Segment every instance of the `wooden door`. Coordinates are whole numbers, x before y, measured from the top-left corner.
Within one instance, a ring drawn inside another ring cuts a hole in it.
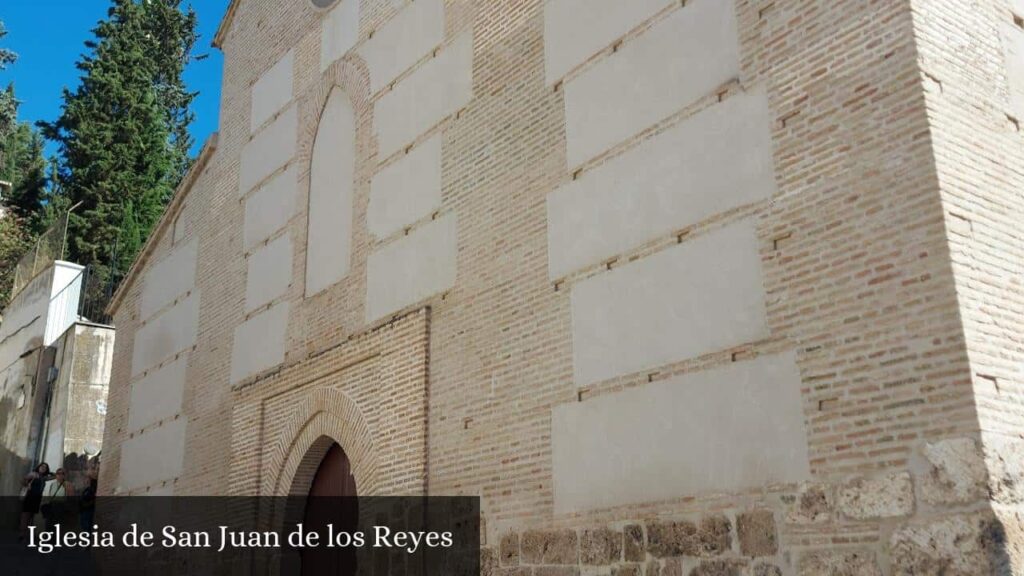
[[[316,530],[325,538],[328,532],[326,524],[334,524],[334,532],[345,531],[352,532],[358,530],[358,505],[355,498],[357,494],[355,478],[352,474],[350,461],[341,446],[335,443],[324,457],[313,479],[304,515],[304,525],[310,530]],[[301,572],[303,576],[355,575],[357,566],[355,548],[326,548],[322,542],[320,547],[303,551],[301,555]]]

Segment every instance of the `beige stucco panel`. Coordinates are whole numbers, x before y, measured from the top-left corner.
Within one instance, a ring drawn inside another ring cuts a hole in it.
[[[165,419],[172,417],[180,412],[185,384],[188,354],[182,354],[178,359],[149,374],[131,386],[128,430],[135,431]]]
[[[418,0],[407,5],[396,15],[382,26],[358,51],[366,63],[370,73],[370,85],[371,94],[379,91],[440,44],[444,38],[444,0]]]
[[[572,287],[571,297],[574,371],[576,383],[583,386],[614,377],[654,368],[765,337],[768,333],[760,256],[753,221],[747,220],[710,232],[637,261],[587,279]]]
[[[297,188],[297,169],[294,164],[286,170],[270,180],[246,198],[245,205],[244,240],[247,251],[279,230],[291,219],[295,212]]]
[[[594,264],[731,208],[771,197],[775,190],[771,135],[771,116],[764,91],[738,94],[703,111],[559,188],[548,197],[549,272],[553,280],[579,268]]]
[[[370,255],[367,265],[367,295],[366,318],[370,322],[453,287],[456,277],[456,216],[449,213],[414,230],[410,234],[392,242]]]
[[[294,50],[289,50],[269,69],[255,82],[251,90],[251,122],[250,129],[253,133],[286,105],[292,99],[293,87]]]
[[[337,5],[332,10],[322,21],[321,44],[321,71],[326,70],[332,63],[345,55],[357,43],[359,34],[359,0],[344,0]]]
[[[638,37],[626,43],[616,52],[565,84],[567,156],[569,166],[574,167],[610,148],[704,96],[739,74],[739,47],[734,3],[717,0],[692,0]]]
[[[306,271],[306,295],[313,295],[336,283],[347,275],[350,267],[353,218],[353,197],[355,154],[355,116],[350,99],[344,91],[336,87],[330,93],[318,127],[312,154],[310,181]]]
[[[283,295],[291,284],[292,278],[292,244],[289,236],[284,234],[270,242],[265,246],[253,252],[248,258],[248,265],[246,289],[246,312],[251,311],[264,305]]]
[[[117,488],[123,490],[130,490],[173,479],[180,475],[182,468],[186,436],[187,418],[183,417],[147,431],[128,440],[122,445],[120,476]]]
[[[442,49],[438,55],[422,65],[376,101],[374,109],[374,120],[379,142],[379,158],[386,158],[446,117],[464,107],[472,98],[473,35],[465,32],[450,45]]]
[[[560,79],[573,69],[601,50],[663,9],[678,2],[671,0],[550,0],[544,6],[544,44],[545,70],[547,83],[551,84]]]
[[[297,135],[297,109],[295,105],[291,105],[270,124],[261,129],[243,148],[240,164],[239,193],[243,194],[249,191],[292,159],[295,154]]]
[[[273,306],[266,311],[249,319],[235,329],[232,352],[231,379],[233,383],[277,365],[284,361],[286,331],[289,312],[289,303],[283,302]]]
[[[171,253],[154,265],[146,272],[143,289],[140,298],[140,319],[145,320],[178,297],[186,293],[195,286],[195,280],[198,245],[196,239],[174,248]]]
[[[199,312],[199,296],[197,291],[193,291],[191,295],[153,318],[136,332],[133,346],[132,375],[135,375],[188,348],[196,341]]]
[[[810,477],[807,442],[800,397],[800,376],[793,353],[783,353],[685,375],[585,401],[557,406],[552,413],[553,473],[555,512],[564,513],[694,495],[709,492],[729,492],[775,483],[799,482]]]
[[[377,238],[384,238],[425,217],[441,206],[442,197],[441,188],[442,134],[437,134],[388,166],[372,179],[367,221],[369,229]]]

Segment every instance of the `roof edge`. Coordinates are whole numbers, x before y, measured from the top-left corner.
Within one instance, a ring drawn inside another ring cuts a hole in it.
[[[223,51],[223,42],[232,24],[241,0],[231,0],[231,1],[219,25],[212,41],[212,46]]]
[[[204,144],[197,159],[183,178],[166,209],[154,228],[103,312],[112,317],[119,307],[127,291],[134,283],[140,269],[150,258],[157,242],[180,211],[189,192],[203,169],[216,149],[219,137],[218,133],[214,132],[208,138]]]

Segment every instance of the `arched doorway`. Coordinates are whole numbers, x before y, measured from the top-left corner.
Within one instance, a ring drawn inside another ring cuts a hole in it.
[[[335,533],[356,531],[358,527],[357,487],[350,460],[341,446],[334,442],[321,461],[314,475],[309,491],[303,516],[303,524],[309,531],[316,531],[325,537],[328,533],[327,524],[333,524]],[[301,575],[306,576],[332,574],[347,576],[356,574],[357,564],[356,549],[351,547],[325,547],[322,543],[319,547],[301,551]]]

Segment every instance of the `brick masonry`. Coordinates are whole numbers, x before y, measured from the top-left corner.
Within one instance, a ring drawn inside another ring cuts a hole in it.
[[[892,1],[734,0],[740,56],[739,78],[582,166],[584,172],[733,94],[763,88],[769,103],[775,184],[773,196],[716,214],[557,280],[549,277],[547,195],[574,178],[567,161],[565,90],[546,81],[542,0],[445,1],[444,42],[473,34],[472,100],[416,139],[442,135],[442,205],[435,213],[397,234],[413,233],[440,215],[457,214],[457,279],[452,287],[376,321],[366,322],[366,259],[394,238],[377,239],[366,226],[371,178],[395,158],[379,158],[369,71],[355,49],[321,73],[321,12],[302,0],[235,0],[219,37],[225,57],[220,132],[208,159],[181,191],[114,305],[117,333],[100,490],[113,491],[120,476],[120,446],[126,440],[132,352],[139,321],[141,282],[135,281],[179,242],[199,240],[196,288],[201,297],[198,336],[188,355],[187,383],[179,416],[188,419],[182,474],[146,489],[184,494],[277,494],[303,491],[331,439],[349,451],[361,493],[475,494],[482,499],[484,574],[754,575],[1009,574],[1024,572],[1024,496],[1021,491],[1024,302],[1020,281],[1024,256],[1020,118],[1011,110],[1002,32],[1015,23],[1014,7],[1001,0],[896,0]],[[778,352],[796,353],[811,479],[555,514],[551,425],[552,407],[638,388],[655,381]],[[747,218],[755,221],[763,278],[768,337],[580,387],[574,380],[570,294],[581,281]],[[238,382],[230,376],[234,329],[251,316],[246,309],[245,191],[239,191],[241,151],[251,137],[251,88],[290,49],[294,68],[292,105],[298,107],[296,211],[284,228],[294,247],[292,281],[274,305],[289,304],[283,364]],[[345,89],[357,117],[351,267],[344,280],[308,298],[304,289],[311,149],[324,100],[335,84]],[[361,0],[359,44],[406,6],[403,1]],[[604,58],[683,6],[667,6],[594,58]],[[427,57],[397,79],[400,83],[429,61]]]

